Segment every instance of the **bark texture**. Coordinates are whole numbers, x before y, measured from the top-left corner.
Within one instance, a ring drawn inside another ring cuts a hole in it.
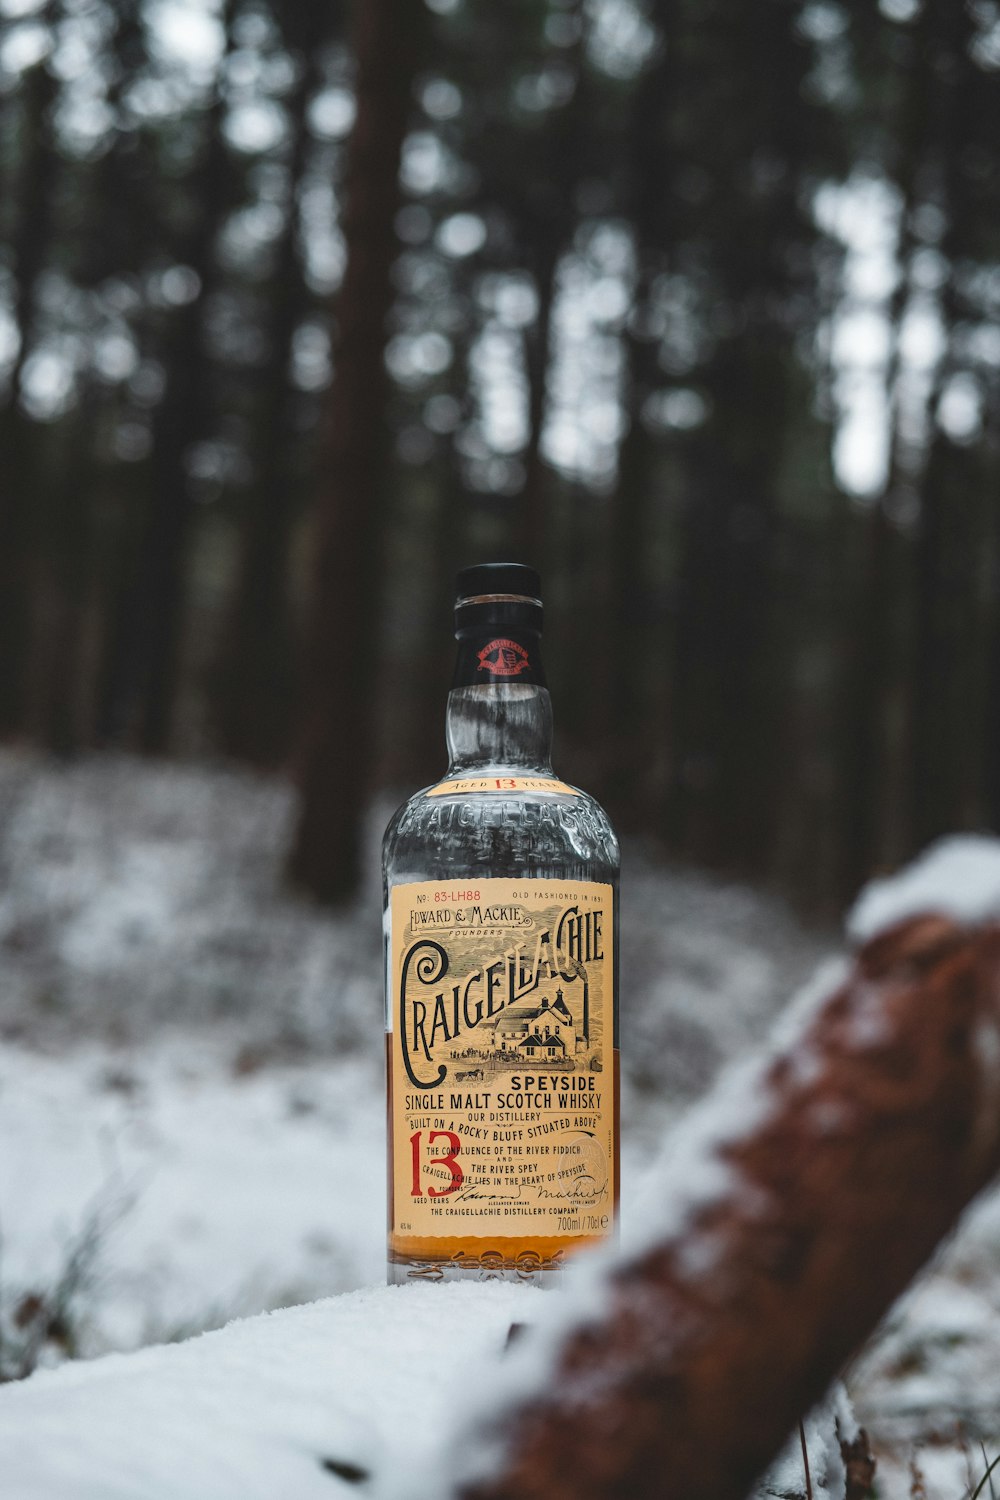
[[[465,1485],[466,1500],[743,1500],[802,1413],[810,1408],[936,1247],[970,1199],[1000,1167],[1000,926],[968,928],[930,915],[903,923],[869,943],[796,1040],[775,1053],[758,1074],[756,1122],[713,1152],[727,1167],[721,1189],[652,1249],[615,1264],[594,1317],[564,1338],[545,1386],[502,1415],[495,1432],[507,1457],[500,1477]]]

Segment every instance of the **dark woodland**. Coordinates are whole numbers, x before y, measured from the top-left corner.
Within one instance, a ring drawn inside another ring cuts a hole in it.
[[[334,903],[354,891],[365,803],[382,788],[409,791],[441,774],[454,571],[470,561],[516,557],[541,569],[548,613],[547,666],[556,706],[558,771],[601,797],[619,826],[677,857],[781,885],[812,909],[836,906],[865,878],[949,830],[1000,825],[1000,4],[946,0],[361,0],[353,6],[285,0],[0,0],[0,736],[69,757],[96,749],[233,761],[295,776],[302,792],[290,877]]]

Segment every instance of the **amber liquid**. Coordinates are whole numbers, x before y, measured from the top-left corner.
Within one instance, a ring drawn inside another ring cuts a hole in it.
[[[390,1284],[400,1284],[423,1280],[462,1279],[485,1280],[497,1279],[525,1281],[544,1285],[557,1281],[565,1260],[579,1250],[604,1242],[608,1234],[433,1236],[402,1235],[395,1232],[393,1066],[391,1033],[386,1033],[387,1152],[388,1156],[387,1260]],[[620,1166],[619,1049],[613,1048],[614,1149],[613,1175],[616,1218],[619,1200]]]

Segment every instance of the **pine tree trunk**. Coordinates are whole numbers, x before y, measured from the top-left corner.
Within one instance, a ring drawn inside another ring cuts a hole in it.
[[[692,856],[760,875],[772,871],[778,810],[785,778],[789,632],[782,629],[779,568],[783,527],[779,492],[785,448],[796,417],[795,343],[787,308],[804,292],[796,268],[816,234],[803,215],[797,187],[809,165],[810,140],[794,101],[801,96],[809,59],[787,7],[771,5],[737,15],[721,36],[736,77],[736,54],[767,54],[773,85],[764,93],[751,88],[732,98],[730,109],[746,112],[739,145],[705,159],[714,176],[712,212],[725,215],[726,228],[713,237],[705,268],[711,299],[704,312],[720,329],[695,380],[709,402],[710,416],[687,439],[690,480],[680,527],[668,826],[675,841]],[[723,66],[714,53],[706,60],[703,29],[689,20],[682,41],[703,70]],[[762,155],[780,163],[770,192],[758,195],[747,188]]]
[[[471,412],[469,352],[475,333],[472,309],[472,289],[459,269],[453,288],[454,295],[470,309],[464,328],[456,338],[456,349],[449,377],[449,393],[463,414],[434,467],[435,510],[431,522],[430,558],[422,600],[424,612],[407,698],[407,724],[403,742],[391,748],[390,774],[393,781],[410,788],[425,784],[441,775],[446,761],[444,708],[455,659],[453,600],[457,573],[469,560],[466,526],[469,503],[460,454],[454,441]]]
[[[544,189],[531,195],[522,228],[527,261],[538,298],[536,318],[525,339],[524,354],[528,401],[528,440],[522,458],[526,475],[519,501],[518,540],[521,557],[539,570],[544,581],[551,559],[550,472],[542,457],[542,438],[549,410],[549,395],[558,271],[562,257],[571,242],[578,215],[577,188],[588,159],[587,79],[585,65],[587,16],[581,0],[571,0],[562,13],[576,24],[578,39],[572,49],[558,49],[558,64],[563,73],[573,75],[572,95],[546,122],[543,142]],[[553,61],[551,54],[541,60],[543,66]]]
[[[652,769],[652,757],[646,755],[637,767],[636,745],[651,687],[663,685],[666,672],[650,670],[650,660],[663,651],[663,642],[650,639],[646,602],[650,593],[648,553],[651,519],[657,499],[652,492],[656,443],[644,420],[644,406],[661,384],[660,339],[651,332],[655,282],[670,267],[674,226],[670,209],[670,186],[677,166],[672,154],[672,113],[675,107],[677,52],[674,32],[677,16],[676,0],[656,0],[649,13],[658,30],[658,53],[637,85],[627,137],[628,176],[624,208],[635,238],[636,280],[632,319],[625,332],[626,380],[623,396],[629,425],[619,452],[618,476],[611,512],[605,665],[607,718],[602,737],[607,748],[603,791],[621,827],[636,827],[651,803],[652,787],[641,782],[640,775]]]
[[[356,13],[357,115],[347,155],[343,228],[348,257],[337,305],[338,326],[327,450],[312,545],[314,569],[307,645],[306,692],[299,738],[297,777],[301,795],[300,814],[289,866],[292,878],[323,901],[348,900],[359,880],[361,827],[372,761],[375,648],[379,610],[377,593],[383,464],[388,439],[384,416],[387,388],[384,354],[393,295],[391,274],[397,246],[393,222],[400,203],[399,166],[422,37],[422,8],[407,0],[363,0]]]
[[[848,612],[841,701],[838,788],[837,894],[846,900],[868,878],[878,865],[888,768],[886,737],[886,705],[893,683],[892,623],[898,579],[893,556],[900,547],[888,510],[905,479],[900,423],[901,346],[903,323],[913,286],[913,267],[916,250],[914,220],[918,205],[918,184],[926,140],[930,56],[926,44],[904,54],[910,73],[898,83],[903,100],[899,142],[900,228],[896,253],[898,278],[889,309],[891,348],[885,378],[889,428],[889,461],[884,487],[858,526],[862,551],[853,606]],[[853,572],[850,557],[845,562],[849,583]],[[920,18],[918,36],[927,22]]]
[[[220,84],[206,118],[202,157],[193,186],[197,217],[184,247],[183,259],[199,276],[198,295],[174,314],[164,356],[168,385],[153,417],[152,497],[136,597],[137,625],[147,653],[139,709],[139,745],[147,753],[162,754],[168,747],[172,733],[187,591],[187,574],[195,509],[188,464],[193,445],[206,431],[212,396],[208,356],[204,346],[204,310],[216,283],[215,242],[226,207],[230,165],[221,130],[224,110]],[[225,0],[221,18],[230,51],[237,0]]]
[[[522,457],[525,473],[520,499],[519,556],[537,569],[545,580],[551,543],[547,488],[548,472],[541,455],[541,441],[548,410],[548,387],[552,350],[552,322],[555,299],[555,282],[563,240],[556,227],[549,225],[546,241],[542,244],[533,243],[533,275],[538,301],[535,324],[525,342],[525,365],[528,389],[528,442]],[[557,227],[564,230],[568,240],[570,228],[565,225]]]
[[[876,869],[880,840],[885,765],[884,742],[885,698],[890,679],[890,628],[893,598],[893,530],[886,511],[885,496],[879,496],[872,509],[858,524],[862,549],[856,604],[845,622],[848,645],[840,733],[837,857],[837,894],[844,898],[857,889]]]
[[[7,401],[0,405],[0,450],[4,456],[0,487],[0,735],[23,730],[29,701],[29,674],[35,634],[32,604],[36,579],[38,486],[40,482],[36,425],[20,406],[25,368],[35,347],[37,290],[51,246],[54,193],[60,163],[51,127],[51,114],[58,95],[58,82],[45,60],[31,68],[9,108],[20,111],[20,131],[24,144],[19,180],[16,185],[17,217],[12,240],[14,288],[14,317],[20,344],[9,380]],[[59,18],[59,7],[50,0],[38,17],[51,29]]]
[[[93,581],[94,510],[98,465],[95,450],[100,411],[100,394],[93,383],[85,388],[70,428],[68,452],[55,477],[50,502],[52,537],[46,554],[45,583],[51,603],[47,612],[47,627],[42,633],[42,648],[37,651],[32,694],[35,704],[32,719],[38,738],[56,755],[66,757],[78,752],[85,738],[86,691],[89,686],[84,669],[87,639],[86,614]]]
[[[267,327],[269,354],[267,380],[257,420],[254,445],[257,469],[240,529],[236,587],[219,674],[221,742],[228,753],[263,765],[276,765],[287,753],[295,696],[295,661],[288,573],[292,536],[301,496],[301,477],[294,458],[303,441],[295,426],[295,410],[301,399],[290,376],[295,334],[314,302],[305,279],[299,210],[310,157],[309,104],[322,83],[321,54],[334,26],[331,15],[323,6],[303,7],[295,0],[280,11],[285,40],[298,64],[298,79],[286,102],[291,138],[288,155],[285,222],[276,253]]]
[[[206,432],[212,395],[208,357],[203,344],[205,306],[216,284],[215,241],[229,201],[230,164],[222,132],[224,109],[220,79],[203,121],[201,152],[190,183],[190,221],[168,246],[175,262],[191,268],[198,278],[193,297],[168,314],[162,344],[156,352],[166,374],[165,390],[153,412],[148,497],[130,560],[123,560],[120,598],[115,602],[103,667],[98,729],[102,738],[123,738],[133,732],[142,750],[159,755],[169,747],[173,726],[195,507],[188,465],[193,444]],[[226,0],[221,14],[229,50],[238,0]],[[135,49],[131,28],[124,43]]]
[[[962,678],[972,642],[965,627],[969,587],[968,564],[980,540],[974,530],[976,512],[964,482],[965,456],[946,434],[939,420],[940,399],[956,366],[956,340],[962,336],[957,270],[969,250],[969,233],[973,223],[963,162],[967,147],[975,141],[971,133],[972,63],[969,52],[974,32],[973,16],[963,7],[936,0],[928,8],[927,48],[937,90],[932,98],[931,152],[941,162],[943,210],[948,223],[940,246],[951,270],[942,292],[940,312],[946,344],[927,404],[928,453],[919,488],[920,508],[916,535],[910,691],[910,779],[909,833],[911,850],[962,823],[962,793],[958,762],[969,704],[955,686]]]
[[[102,721],[102,686],[115,672],[105,627],[118,602],[106,576],[117,565],[121,577],[132,563],[133,549],[122,547],[121,513],[142,508],[134,465],[118,465],[102,456],[101,445],[121,398],[89,376],[83,386],[78,408],[67,420],[68,434],[51,486],[49,541],[46,558],[46,580],[51,604],[33,683],[35,706],[32,728],[55,754],[70,755],[85,744],[114,738]],[[154,167],[128,100],[129,90],[149,60],[141,0],[119,0],[106,56],[110,80],[106,100],[111,120],[109,145],[91,171],[83,218],[73,242],[75,280],[92,293],[110,278],[142,275],[156,232],[153,190]],[[143,322],[137,317],[132,325],[142,346]]]

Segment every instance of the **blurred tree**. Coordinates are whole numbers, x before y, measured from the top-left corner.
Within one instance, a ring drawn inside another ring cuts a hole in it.
[[[657,756],[648,755],[637,765],[636,749],[644,720],[663,685],[663,671],[650,673],[650,658],[666,644],[662,633],[649,640],[651,624],[649,570],[652,513],[664,503],[657,493],[656,441],[649,428],[650,407],[662,384],[660,317],[657,300],[675,257],[678,226],[674,189],[679,164],[672,156],[679,128],[673,112],[680,107],[682,80],[674,74],[680,57],[681,6],[674,0],[656,0],[649,13],[658,33],[651,55],[634,89],[622,168],[621,211],[634,236],[634,293],[625,335],[626,366],[624,400],[627,428],[619,450],[617,479],[609,521],[610,555],[604,692],[607,714],[602,726],[605,794],[619,821],[627,827],[641,826],[655,788],[650,781]]]
[[[302,205],[310,154],[309,110],[323,86],[325,46],[340,32],[339,10],[284,0],[274,8],[296,78],[286,100],[287,136],[282,229],[277,241],[264,327],[267,355],[261,399],[255,414],[256,471],[240,521],[235,595],[220,664],[220,740],[227,752],[260,764],[276,764],[287,754],[294,701],[295,653],[292,629],[289,566],[293,526],[298,515],[302,475],[297,452],[304,438],[296,416],[301,400],[294,381],[295,340],[316,300],[306,281]]]
[[[0,734],[24,730],[28,700],[38,546],[33,504],[41,482],[38,447],[39,434],[25,400],[25,376],[38,341],[40,287],[53,254],[52,231],[59,158],[53,130],[53,111],[60,85],[50,65],[51,40],[38,60],[26,70],[20,94],[9,96],[8,108],[15,116],[16,151],[11,166],[10,198],[17,206],[10,241],[10,267],[13,291],[11,312],[17,348],[0,403],[0,449],[4,456],[0,492],[0,711]],[[58,0],[47,0],[37,19],[50,39],[62,13]]]
[[[587,15],[581,0],[550,9],[545,20],[559,19],[555,42],[550,37],[539,63],[539,87],[547,81],[558,101],[537,120],[530,148],[533,171],[508,185],[516,193],[512,207],[518,247],[530,274],[536,297],[535,314],[524,333],[524,362],[527,393],[527,440],[522,456],[523,470],[516,552],[546,572],[552,562],[547,514],[552,471],[543,461],[542,440],[548,409],[548,387],[552,377],[554,320],[559,265],[572,240],[579,216],[578,197],[580,186],[593,170],[592,142],[588,128],[588,101],[591,81],[586,71]],[[521,152],[507,154],[508,169],[524,159]]]
[[[117,485],[129,498],[123,505],[101,505],[117,395],[98,373],[96,339],[91,344],[77,406],[67,418],[60,463],[50,483],[47,511],[47,607],[32,661],[33,696],[38,700],[34,721],[38,735],[58,754],[69,754],[91,739],[101,712],[100,685],[87,694],[88,658],[102,654],[110,668],[108,638],[93,626],[94,604],[113,620],[116,600],[131,588],[132,549],[125,544],[125,513],[141,500],[129,483],[131,466],[122,465]],[[130,99],[132,87],[149,63],[141,0],[121,0],[113,12],[106,50],[108,124],[101,153],[80,172],[83,178],[67,209],[61,235],[70,273],[98,307],[110,291],[115,297],[137,282],[154,241],[153,160],[147,135]],[[111,737],[109,726],[100,721],[95,729],[100,740]],[[98,578],[108,568],[113,577]]]
[[[945,827],[1000,821],[1000,529],[994,497],[998,474],[998,36],[993,6],[770,0],[750,12],[727,0],[512,0],[503,6],[375,0],[358,8],[352,68],[339,8],[237,0],[178,31],[151,0],[46,1],[0,14],[0,445],[0,728],[66,751],[93,740],[155,750],[216,751],[277,766],[295,742],[304,804],[291,869],[314,892],[340,900],[353,886],[361,805],[379,779],[423,778],[438,768],[452,574],[472,558],[533,553],[562,629],[548,637],[563,761],[608,798],[622,824],[664,833],[676,854],[787,879],[814,897],[850,890],[872,870]],[[326,299],[346,248],[329,393]],[[859,429],[889,460],[851,474]]]
[[[843,697],[840,706],[837,798],[841,826],[836,877],[837,892],[848,900],[876,868],[884,846],[887,822],[885,786],[894,764],[889,752],[889,710],[899,666],[896,656],[901,575],[905,573],[904,540],[898,516],[905,513],[909,483],[903,406],[905,318],[915,291],[914,281],[920,248],[918,233],[932,56],[926,37],[913,47],[891,49],[889,30],[882,22],[873,34],[861,28],[859,39],[873,94],[887,102],[897,124],[889,133],[890,164],[900,195],[895,255],[897,272],[887,311],[889,346],[885,379],[889,451],[882,488],[864,507],[852,507],[847,513],[849,540],[845,571],[851,606],[845,621],[845,651],[842,666]],[[917,23],[921,33],[926,23],[926,11]]]
[[[376,621],[378,617],[379,539],[384,474],[387,322],[392,301],[392,268],[397,249],[394,221],[400,205],[399,166],[423,40],[422,9],[406,0],[365,0],[357,8],[355,37],[357,114],[345,165],[343,228],[347,261],[338,297],[334,381],[330,396],[329,427],[312,546],[314,566],[309,610],[305,699],[297,768],[302,804],[289,866],[293,879],[323,900],[342,901],[355,892],[359,876],[361,820],[371,778]]]
[[[814,247],[819,236],[808,189],[838,164],[830,138],[829,118],[807,86],[814,60],[795,4],[772,0],[749,14],[721,5],[684,12],[674,38],[685,96],[675,115],[681,132],[673,147],[679,165],[680,276],[697,308],[696,343],[679,384],[706,412],[685,438],[686,495],[680,520],[668,825],[678,845],[698,857],[758,870],[768,868],[772,858],[784,764],[790,752],[785,736],[789,667],[777,565],[787,528],[784,517],[791,433],[809,420],[809,384],[799,375],[798,328],[815,324]],[[761,90],[747,57],[765,58],[770,87]]]
[[[908,694],[910,721],[909,845],[915,847],[968,822],[968,795],[975,778],[975,767],[963,766],[965,744],[981,739],[966,726],[978,717],[974,705],[976,620],[974,563],[981,540],[982,513],[975,500],[975,471],[965,444],[949,433],[945,405],[950,387],[966,363],[961,345],[970,310],[962,288],[978,248],[975,158],[987,141],[978,134],[988,117],[978,117],[977,69],[970,55],[975,33],[971,7],[927,0],[917,36],[931,82],[925,117],[926,145],[923,166],[929,206],[937,210],[942,228],[938,252],[942,260],[938,303],[941,349],[928,382],[922,414],[925,456],[919,477]]]
[[[114,10],[107,46],[109,120],[106,145],[95,166],[87,201],[86,225],[81,240],[80,282],[97,293],[110,287],[132,307],[130,330],[134,342],[137,370],[145,381],[160,371],[155,359],[153,309],[139,291],[151,261],[159,254],[161,201],[155,127],[138,103],[141,84],[153,72],[142,0],[124,0]],[[100,618],[98,664],[92,691],[91,735],[99,745],[123,743],[129,725],[140,662],[136,628],[136,578],[150,477],[148,401],[121,400],[116,394],[111,399],[109,448],[127,431],[129,462],[119,462],[113,475],[104,475],[104,521],[99,549]],[[69,677],[81,640],[68,623],[61,673]]]
[[[194,506],[191,463],[195,443],[206,434],[212,411],[212,372],[204,350],[204,312],[218,281],[216,242],[235,187],[223,131],[225,108],[221,65],[217,72],[202,113],[195,157],[184,173],[185,194],[169,202],[164,229],[169,263],[162,272],[168,307],[163,316],[159,355],[165,387],[152,415],[150,466],[151,487],[128,608],[129,657],[118,690],[115,717],[127,718],[130,709],[137,714],[138,745],[148,752],[161,753],[168,749],[175,710]],[[224,0],[221,16],[226,53],[233,51],[233,24],[240,0]]]
[[[450,301],[461,321],[453,331],[454,352],[443,386],[432,399],[431,418],[439,427],[443,419],[446,430],[439,433],[434,459],[426,471],[430,514],[425,530],[429,564],[423,579],[422,596],[423,616],[420,630],[402,629],[408,648],[398,689],[406,704],[406,718],[412,732],[404,736],[392,735],[391,780],[401,785],[423,785],[440,776],[446,752],[443,705],[454,664],[453,603],[456,574],[467,560],[466,513],[471,502],[458,443],[472,416],[470,362],[471,342],[478,330],[473,301],[473,272],[464,259],[453,270]],[[392,570],[396,576],[406,567],[405,555]]]

